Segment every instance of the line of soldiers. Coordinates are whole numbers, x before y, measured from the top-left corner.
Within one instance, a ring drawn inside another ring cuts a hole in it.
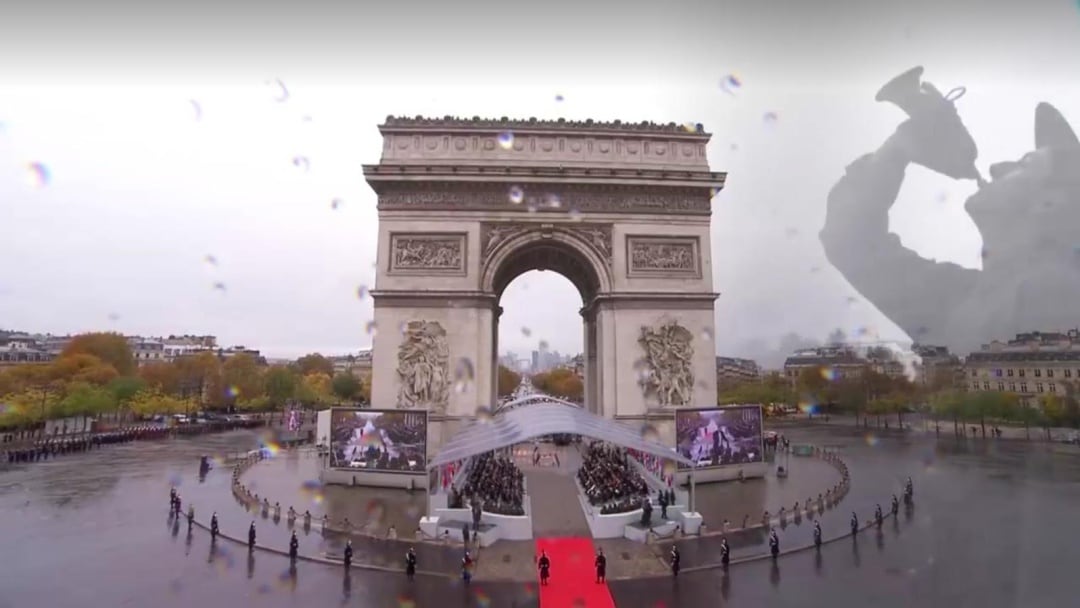
[[[106,445],[121,443],[144,439],[151,439],[165,437],[167,429],[151,426],[133,428],[123,431],[118,431],[81,435],[77,437],[54,437],[41,440],[28,447],[17,449],[5,450],[6,457],[0,460],[5,460],[9,463],[22,463],[46,460],[51,457],[67,454],[85,452]]]

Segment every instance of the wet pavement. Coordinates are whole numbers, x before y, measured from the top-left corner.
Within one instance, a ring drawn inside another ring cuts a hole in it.
[[[915,479],[916,505],[910,517],[887,523],[879,541],[873,530],[826,545],[819,556],[811,550],[783,556],[775,566],[768,559],[733,565],[727,574],[713,567],[695,571],[710,555],[692,556],[683,550],[684,572],[676,582],[668,578],[645,578],[610,582],[617,606],[697,606],[701,605],[772,606],[1052,606],[1071,605],[1076,600],[1075,564],[1080,562],[1080,549],[1071,532],[1080,498],[1080,451],[1064,446],[1008,441],[868,435],[851,427],[814,427],[783,430],[794,441],[836,446],[851,466],[852,491],[834,514],[841,527],[854,507],[868,514],[876,501],[887,507],[887,499],[909,474]],[[0,572],[0,607],[45,606],[235,606],[257,601],[260,606],[536,606],[536,585],[519,583],[476,583],[466,590],[455,577],[454,549],[436,547],[421,559],[421,569],[444,570],[451,576],[420,575],[410,584],[403,575],[355,569],[346,580],[340,567],[301,561],[292,575],[285,557],[257,551],[250,563],[243,547],[220,541],[212,553],[207,532],[195,528],[189,539],[184,525],[174,529],[167,520],[168,486],[179,481],[184,501],[194,500],[198,519],[203,492],[228,492],[228,472],[215,470],[201,486],[195,477],[199,454],[237,452],[254,447],[255,435],[239,432],[217,436],[131,444],[19,467],[0,473],[0,528],[7,554]],[[222,531],[245,534],[250,518],[235,502]],[[285,525],[259,524],[259,544],[287,539]],[[810,529],[804,524],[784,532],[785,550]],[[374,554],[392,556],[400,552],[397,545]],[[315,548],[322,538],[311,535],[305,540]]]

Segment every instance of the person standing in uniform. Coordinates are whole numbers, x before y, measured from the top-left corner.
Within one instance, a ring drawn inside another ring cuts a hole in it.
[[[726,537],[722,538],[721,545],[721,561],[722,565],[725,569],[729,566],[730,560],[730,548]]]
[[[542,551],[541,555],[538,561],[539,574],[541,581],[541,585],[547,585],[550,574],[550,560],[546,554],[546,551]]]
[[[606,557],[604,554],[602,549],[599,549],[595,560],[596,578],[596,584],[606,583]]]
[[[256,529],[254,519],[249,526],[248,540],[248,544],[249,552],[253,552],[256,542]]]
[[[770,552],[773,560],[775,561],[778,557],[780,548],[779,545],[779,540],[775,530],[773,530],[770,535],[769,541],[770,547]]]
[[[417,564],[417,557],[414,548],[410,547],[406,554],[406,571],[407,577],[411,582],[415,575]]]
[[[676,546],[672,545],[670,553],[671,565],[670,565],[673,577],[678,577],[681,565],[681,557],[679,552]]]
[[[293,531],[289,543],[289,555],[291,563],[295,564],[298,556],[298,545],[299,543],[295,531]]]
[[[211,533],[212,541],[216,541],[219,532],[219,528],[218,519],[215,511],[212,515],[210,529]]]
[[[353,550],[351,544],[351,540],[348,540],[344,549],[344,566],[347,571],[351,566],[352,559],[353,555]]]

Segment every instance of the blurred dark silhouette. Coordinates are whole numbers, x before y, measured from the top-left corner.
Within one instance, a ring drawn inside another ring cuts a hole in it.
[[[1018,160],[992,164],[988,182],[976,170],[977,149],[953,104],[965,91],[957,87],[944,96],[929,83],[920,83],[922,68],[914,68],[887,83],[878,94],[877,100],[893,102],[910,115],[878,150],[855,160],[829,194],[826,223],[820,235],[827,256],[853,286],[917,342],[944,345],[961,354],[978,350],[981,344],[1029,331],[1063,331],[1076,326],[1075,302],[1080,299],[1080,244],[1075,227],[1080,225],[1080,141],[1064,117],[1050,103],[1039,103],[1035,113],[1035,149]],[[899,237],[888,230],[888,211],[894,205],[908,165],[914,163],[956,179],[976,179],[980,189],[965,202],[965,208],[984,238],[982,271],[929,260],[902,246]]]

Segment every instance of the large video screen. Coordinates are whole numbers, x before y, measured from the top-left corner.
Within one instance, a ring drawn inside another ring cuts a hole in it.
[[[676,448],[679,454],[697,463],[699,468],[728,466],[763,462],[762,412],[760,405],[741,405],[717,408],[676,411]]]
[[[397,472],[424,472],[426,464],[427,413],[396,410],[345,409],[335,408],[331,412],[330,435],[330,467],[335,468]]]

